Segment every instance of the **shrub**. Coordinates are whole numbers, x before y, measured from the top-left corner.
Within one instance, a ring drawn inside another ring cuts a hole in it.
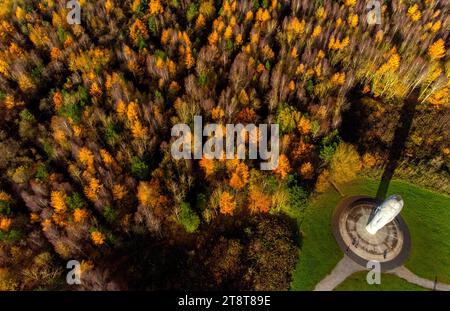
[[[75,192],[71,195],[66,197],[66,203],[69,209],[71,210],[80,209],[84,207],[86,203],[85,202],[82,196],[77,192]]]
[[[136,157],[135,156],[132,160],[131,167],[131,171],[133,175],[134,176],[139,179],[141,180],[146,179],[149,175],[149,168],[147,164],[143,161],[140,159]]]
[[[188,7],[186,15],[187,21],[190,22],[197,16],[198,12],[198,8],[197,4],[193,3],[191,3]]]
[[[202,211],[206,209],[207,207],[207,198],[205,194],[203,193],[199,193],[197,196],[197,198],[196,205],[198,209]]]
[[[336,130],[331,133],[322,139],[321,148],[319,156],[327,165],[328,162],[329,164],[332,159],[338,145],[341,139]]]
[[[287,208],[283,211],[292,218],[297,218],[301,217],[307,205],[307,203],[308,193],[301,187],[297,185],[295,185],[290,188],[289,189],[289,196]]]
[[[71,118],[75,123],[79,123],[81,121],[82,115],[82,108],[79,104],[73,103],[69,104],[66,104],[62,106],[59,112],[61,116],[63,116],[67,118]]]
[[[11,213],[11,204],[8,202],[1,200],[0,201],[0,214],[5,214],[7,215]]]
[[[187,232],[192,233],[196,231],[200,223],[200,219],[198,215],[192,210],[189,204],[190,203],[182,202],[180,207],[181,209],[179,220]]]
[[[21,239],[22,235],[20,231],[13,229],[6,232],[0,231],[0,241],[4,242],[6,244],[10,244],[15,242]]]
[[[49,174],[47,166],[43,163],[41,163],[38,167],[36,171],[35,178],[40,181],[43,182],[48,178]]]
[[[289,133],[296,129],[297,125],[297,121],[298,121],[300,116],[299,112],[295,110],[296,109],[286,104],[282,104],[279,108],[278,110],[277,119],[277,123],[279,124],[281,133]]]
[[[329,163],[332,159],[335,152],[336,146],[334,145],[329,145],[327,146],[323,146],[321,150],[320,151],[319,157],[326,163]]]
[[[118,214],[118,212],[110,206],[106,206],[104,209],[103,214],[105,218],[109,223],[113,223],[117,220]]]
[[[19,134],[21,138],[28,139],[32,139],[35,135],[35,129],[36,129],[34,116],[26,109],[24,109],[20,114],[19,130]]]
[[[121,128],[117,124],[112,121],[111,121],[107,123],[107,124],[104,131],[104,135],[105,139],[109,145],[113,146],[119,142],[120,140],[120,134]]]

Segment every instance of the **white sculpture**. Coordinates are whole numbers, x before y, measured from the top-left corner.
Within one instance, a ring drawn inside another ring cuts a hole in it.
[[[377,232],[379,230],[392,221],[399,214],[403,207],[404,202],[400,195],[393,195],[388,197],[384,202],[373,211],[373,216],[369,223],[367,224],[366,229],[370,234],[375,235]]]

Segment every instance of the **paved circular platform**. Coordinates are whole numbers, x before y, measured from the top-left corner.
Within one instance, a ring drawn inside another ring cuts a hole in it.
[[[402,265],[409,253],[411,243],[408,227],[400,215],[399,215],[391,222],[381,229],[374,236],[367,232],[365,228],[371,216],[373,210],[380,202],[373,198],[366,196],[354,196],[343,199],[339,204],[334,213],[332,223],[333,233],[339,246],[343,250],[346,255],[359,264],[365,267],[368,261],[379,261],[383,271],[390,270]]]

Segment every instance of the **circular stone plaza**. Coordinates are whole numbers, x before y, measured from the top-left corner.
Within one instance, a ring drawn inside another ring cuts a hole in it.
[[[342,200],[336,209],[333,216],[332,227],[333,233],[339,246],[347,256],[357,263],[365,267],[369,261],[376,261],[380,263],[382,271],[390,270],[402,265],[408,255],[411,243],[408,229],[406,224],[400,215],[382,228],[374,235],[370,234],[365,228],[372,216],[372,212],[381,202],[373,198],[365,196],[353,196]]]

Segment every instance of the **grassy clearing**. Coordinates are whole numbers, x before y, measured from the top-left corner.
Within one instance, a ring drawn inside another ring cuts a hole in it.
[[[412,247],[409,259],[405,263],[406,267],[419,276],[433,280],[437,276],[439,281],[450,284],[450,197],[417,187],[402,181],[392,181],[387,195],[395,193],[402,195],[405,201],[405,207],[402,213],[411,233]],[[304,236],[298,263],[294,272],[291,286],[291,290],[312,290],[318,282],[330,272],[343,255],[336,243],[331,231],[331,217],[334,209],[342,197],[333,189],[329,189],[328,191],[316,197],[308,206],[304,220],[300,227]],[[378,181],[365,178],[361,178],[343,187],[343,192],[347,195],[368,195],[375,196],[378,186]]]

